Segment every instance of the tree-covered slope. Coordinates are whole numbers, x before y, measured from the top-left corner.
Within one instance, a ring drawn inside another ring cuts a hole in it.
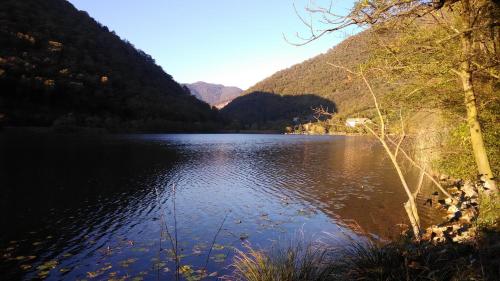
[[[245,105],[246,95],[262,92],[274,94],[280,96],[313,96],[324,101],[321,105],[328,108],[328,103],[335,104],[336,111],[345,114],[358,112],[370,107],[370,100],[365,91],[364,85],[343,70],[329,65],[331,63],[352,68],[364,63],[373,55],[378,43],[372,35],[372,30],[367,30],[356,35],[349,37],[326,53],[322,54],[286,69],[279,71],[245,91],[242,96],[234,100],[221,110],[222,115],[227,119],[247,120],[244,125],[250,124],[258,120],[248,120],[245,112],[250,111],[259,111],[265,101],[257,102],[253,98],[251,104]],[[312,115],[312,104],[305,106],[301,111]],[[276,111],[280,112],[278,108],[285,104],[276,104]],[[376,38],[382,38],[389,35],[381,34]],[[280,119],[287,118],[289,116],[281,116]],[[329,110],[333,109],[330,105]]]
[[[215,114],[207,104],[190,95],[188,91],[176,82],[148,55],[137,49],[130,43],[123,40],[93,19],[85,12],[76,10],[69,2],[62,0],[2,0],[0,7],[0,113],[4,115],[4,121],[7,125],[24,126],[49,126],[54,124],[62,124],[119,129],[159,129],[164,130],[201,129],[199,122],[214,120]]]
[[[350,111],[357,110],[360,105],[359,100],[364,98],[362,85],[356,81],[343,70],[331,66],[327,63],[331,63],[351,68],[367,61],[377,47],[377,43],[372,36],[372,31],[365,31],[347,38],[342,42],[331,49],[327,53],[319,55],[315,57],[278,72],[260,82],[248,89],[245,93],[249,93],[257,91],[262,91],[269,92],[281,95],[301,95],[306,93],[316,95],[334,101],[337,105],[339,111]]]

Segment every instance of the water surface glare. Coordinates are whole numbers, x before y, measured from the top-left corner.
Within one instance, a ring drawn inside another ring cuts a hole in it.
[[[0,274],[3,280],[45,278],[53,280],[104,279],[128,277],[138,280],[170,279],[175,268],[168,233],[160,226],[165,223],[171,236],[175,236],[174,197],[179,250],[182,264],[191,266],[184,275],[193,275],[206,264],[208,250],[223,219],[227,217],[208,261],[208,270],[214,277],[229,273],[228,267],[235,249],[243,249],[243,242],[266,249],[275,243],[299,237],[326,242],[341,246],[353,239],[362,239],[366,234],[385,240],[398,232],[397,224],[406,223],[402,204],[405,200],[405,194],[389,161],[376,141],[367,137],[260,135],[230,134],[182,134],[79,136],[9,133],[0,133],[0,221],[2,228],[0,235]],[[424,222],[432,220],[431,215],[424,211],[421,215]]]

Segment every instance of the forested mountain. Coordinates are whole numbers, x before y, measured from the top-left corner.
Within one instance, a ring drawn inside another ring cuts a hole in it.
[[[0,112],[4,117],[4,124],[18,126],[49,126],[54,125],[67,126],[101,127],[119,130],[168,130],[201,129],[208,123],[215,120],[216,114],[207,104],[190,95],[188,91],[172,79],[151,57],[94,20],[85,12],[79,11],[69,2],[62,0],[2,0],[0,7]]]
[[[257,122],[263,126],[260,120],[248,118],[247,111],[261,111],[267,99],[256,101],[257,96],[251,99],[245,97],[246,95],[263,92],[280,96],[290,97],[307,95],[311,97],[316,97],[316,102],[305,104],[301,101],[301,118],[312,114],[312,107],[322,105],[332,111],[335,103],[336,110],[343,112],[356,112],[368,107],[370,101],[363,92],[364,88],[362,84],[354,79],[343,70],[329,66],[328,62],[334,63],[348,67],[354,67],[367,61],[377,47],[377,43],[371,35],[372,31],[368,30],[348,38],[327,52],[278,72],[258,83],[244,92],[242,96],[236,99],[225,107],[222,111],[222,115],[231,120],[237,119],[245,127]],[[283,115],[267,121],[283,120],[280,124],[291,121],[290,116]],[[268,111],[280,111],[279,108],[287,105],[275,103],[275,108]],[[253,102],[245,105],[245,100]],[[318,104],[317,100],[324,101]],[[286,100],[293,100],[292,97]]]
[[[366,62],[378,47],[377,42],[372,35],[373,31],[369,30],[347,38],[324,54],[321,54],[315,57],[278,72],[260,82],[248,89],[245,93],[249,93],[259,91],[263,91],[283,95],[295,95],[312,94],[336,102],[338,111],[356,111],[365,104],[358,100],[364,98],[362,84],[354,79],[343,70],[338,68],[333,67],[327,63],[332,63],[352,68],[362,63]]]
[[[194,83],[188,84],[183,84],[190,90],[191,94],[195,96],[199,99],[206,102],[212,106],[219,108],[223,107],[228,103],[239,96],[244,91],[239,88],[217,84],[213,84],[199,81]]]

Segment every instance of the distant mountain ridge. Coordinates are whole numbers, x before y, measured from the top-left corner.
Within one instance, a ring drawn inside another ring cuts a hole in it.
[[[219,84],[213,84],[200,81],[194,83],[188,84],[184,84],[190,91],[192,95],[196,96],[199,99],[206,102],[212,106],[214,106],[218,108],[222,108],[234,99],[240,96],[243,90],[237,87],[226,86]]]
[[[2,0],[0,7],[0,90],[0,114],[5,116],[5,124],[9,126],[36,126],[69,125],[79,127],[102,127],[119,130],[156,130],[169,131],[200,130],[207,123],[215,123],[216,113],[209,105],[192,96],[156,63],[153,58],[124,40],[89,16],[86,12],[77,10],[72,4],[64,0]]]

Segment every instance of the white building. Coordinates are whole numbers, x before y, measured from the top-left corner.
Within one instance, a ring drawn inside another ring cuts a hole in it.
[[[347,118],[346,121],[346,126],[352,127],[356,127],[357,125],[368,124],[366,123],[371,123],[371,120],[368,118]]]

